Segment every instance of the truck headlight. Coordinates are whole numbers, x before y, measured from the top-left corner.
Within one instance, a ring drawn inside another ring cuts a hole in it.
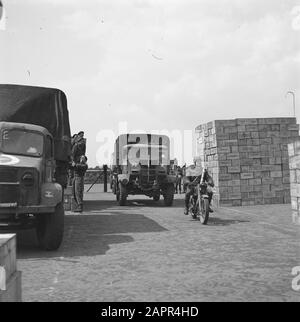
[[[22,184],[26,186],[26,187],[30,187],[34,185],[34,178],[32,174],[30,173],[26,173],[22,176],[21,180]]]

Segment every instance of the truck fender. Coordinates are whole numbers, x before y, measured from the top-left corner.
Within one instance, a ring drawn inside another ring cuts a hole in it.
[[[42,191],[41,200],[42,205],[50,206],[54,206],[54,207],[61,202],[62,202],[63,198],[63,190],[61,185],[57,183],[46,183],[42,185],[41,193]]]
[[[118,177],[118,181],[122,183],[123,185],[127,185],[129,181],[129,175],[127,174],[119,174]]]

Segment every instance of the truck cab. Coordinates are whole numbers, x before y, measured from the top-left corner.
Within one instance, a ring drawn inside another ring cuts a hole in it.
[[[52,250],[57,249],[62,241],[64,212],[63,209],[63,188],[55,179],[55,175],[56,163],[54,159],[54,148],[52,135],[44,128],[40,126],[28,124],[5,122],[0,122],[0,229],[6,230],[30,228],[35,227],[40,245],[43,249]]]

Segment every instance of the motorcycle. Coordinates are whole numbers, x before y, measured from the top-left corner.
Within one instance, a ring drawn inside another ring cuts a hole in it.
[[[208,221],[210,212],[209,209],[209,197],[207,193],[207,187],[208,187],[207,183],[203,182],[204,175],[205,171],[205,169],[203,169],[203,170],[200,183],[196,185],[195,193],[191,196],[190,202],[190,206],[189,211],[192,216],[194,220],[200,220],[201,224],[206,225]],[[195,185],[193,182],[192,185]]]

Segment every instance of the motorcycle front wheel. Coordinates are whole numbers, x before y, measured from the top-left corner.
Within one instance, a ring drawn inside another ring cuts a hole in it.
[[[199,209],[198,202],[194,202],[196,201],[192,198],[191,197],[190,204],[189,212],[193,219],[197,220],[198,219],[197,214],[199,213]]]
[[[200,220],[201,224],[206,225],[208,225],[207,224],[209,217],[209,203],[208,199],[202,199],[201,197],[200,202]]]

